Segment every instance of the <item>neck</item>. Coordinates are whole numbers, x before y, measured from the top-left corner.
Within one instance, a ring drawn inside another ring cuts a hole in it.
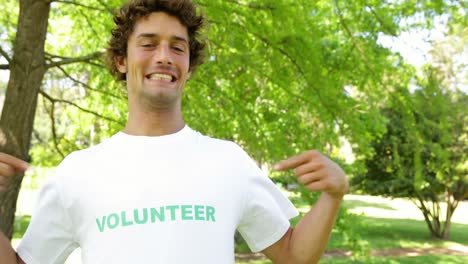
[[[181,130],[185,125],[180,108],[180,106],[174,110],[150,111],[145,111],[140,109],[140,111],[133,111],[136,109],[129,109],[129,115],[127,123],[125,129],[122,131],[129,135],[148,136],[159,136],[171,134],[175,133]]]

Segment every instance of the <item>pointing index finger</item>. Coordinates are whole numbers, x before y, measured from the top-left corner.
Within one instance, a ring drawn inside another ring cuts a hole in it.
[[[281,161],[274,165],[273,169],[276,171],[281,171],[291,169],[293,169],[311,160],[317,151],[308,151],[295,156],[289,158],[285,160]]]
[[[11,166],[17,170],[22,172],[27,170],[29,168],[29,164],[26,162],[22,160],[8,154],[4,153],[0,153],[0,162],[4,163]]]

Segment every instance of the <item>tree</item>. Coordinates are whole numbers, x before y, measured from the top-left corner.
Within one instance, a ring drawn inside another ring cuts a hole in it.
[[[34,94],[38,93],[42,79],[46,70],[43,51],[44,44],[50,5],[45,3],[47,1],[20,1],[26,8],[21,10],[19,15],[21,22],[21,28],[18,29],[14,50],[14,54],[11,59],[3,49],[1,53],[5,59],[9,62],[10,76],[4,105],[0,122],[0,136],[2,144],[2,151],[13,154],[23,159],[27,159],[34,116],[37,98]],[[17,196],[22,177],[12,178],[10,187],[3,195],[0,210],[1,215],[0,226],[7,236],[11,237],[12,233],[12,228],[11,223],[13,222]]]
[[[450,18],[454,21],[448,24],[449,34],[443,39],[434,42],[430,53],[432,62],[423,68],[423,75],[417,79],[414,92],[409,92],[410,79],[406,79],[403,83],[395,84],[388,104],[383,107],[382,113],[387,118],[386,133],[372,143],[375,155],[364,158],[367,172],[352,179],[357,188],[369,193],[397,197],[410,197],[421,211],[432,237],[449,239],[451,218],[460,201],[468,197],[468,167],[466,162],[467,144],[467,114],[466,109],[467,101],[466,86],[467,63],[461,59],[466,52],[466,17],[454,15]],[[445,216],[441,207],[442,202],[446,203]]]
[[[436,238],[449,239],[451,218],[460,201],[468,198],[468,168],[466,163],[467,143],[467,126],[468,116],[466,110],[468,95],[457,90],[452,91],[442,86],[436,69],[428,67],[426,71],[426,77],[421,80],[420,87],[412,94],[401,89],[389,106],[383,109],[383,114],[388,118],[387,132],[380,138],[372,143],[376,155],[365,160],[368,169],[367,173],[353,179],[354,183],[361,189],[370,194],[397,197],[410,197],[422,213],[432,236]],[[441,207],[442,202],[446,203],[445,216]]]
[[[0,47],[0,54],[7,60],[8,64],[1,67],[10,71],[10,75],[0,122],[0,139],[1,151],[12,154],[26,160],[30,159],[28,154],[37,102],[37,96],[40,91],[42,81],[47,70],[55,65],[61,65],[77,61],[90,60],[93,56],[86,58],[65,59],[55,62],[47,62],[44,50],[51,2],[44,0],[21,0],[19,13],[17,30],[15,35],[12,56],[4,49]],[[22,174],[17,177],[12,177],[7,191],[0,196],[0,228],[10,239],[13,231],[12,227],[18,194],[22,179]],[[8,1],[5,5],[11,5],[12,1]]]

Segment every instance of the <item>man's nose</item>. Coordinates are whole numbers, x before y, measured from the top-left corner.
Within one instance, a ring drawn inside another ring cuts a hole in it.
[[[155,55],[157,64],[171,64],[173,63],[172,58],[171,49],[170,51],[170,46],[166,44],[160,44],[157,49]]]

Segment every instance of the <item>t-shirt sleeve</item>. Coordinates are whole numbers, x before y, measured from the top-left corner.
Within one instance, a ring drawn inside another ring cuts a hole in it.
[[[64,207],[60,191],[58,179],[60,175],[54,175],[48,179],[45,185],[41,188],[30,223],[17,249],[18,255],[28,264],[40,264],[44,263],[53,264],[58,263],[63,264],[69,255],[78,245],[74,238],[73,229],[73,224]]]
[[[273,244],[283,237],[290,227],[289,219],[298,215],[298,212],[292,203],[270,179],[252,160],[250,169],[251,173],[249,173],[246,183],[246,192],[244,210],[239,224],[237,228],[238,230],[253,252],[258,252]]]

